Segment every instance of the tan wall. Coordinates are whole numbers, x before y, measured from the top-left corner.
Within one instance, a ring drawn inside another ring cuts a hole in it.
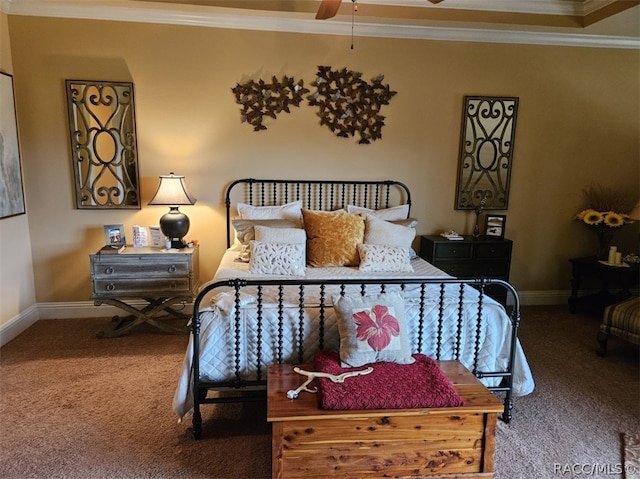
[[[28,215],[20,215],[0,220],[0,326],[4,325],[35,304],[35,292]],[[7,14],[0,12],[0,71],[13,74],[11,48]],[[27,202],[27,214],[31,207]],[[14,87],[16,82],[14,77]]]
[[[239,31],[211,28],[13,16],[9,20],[15,72],[20,85],[18,96],[38,302],[88,300],[90,293],[88,255],[103,245],[102,224],[123,223],[129,235],[133,224],[154,225],[167,208],[147,206],[160,175],[173,171],[186,176],[190,190],[199,200],[195,206],[182,208],[191,219],[190,237],[201,241],[201,276],[210,278],[225,247],[222,194],[226,184],[239,177],[393,178],[407,183],[413,192],[413,215],[420,219],[419,234],[453,228],[468,234],[473,215],[453,209],[463,95],[469,94],[518,96],[520,100],[510,204],[507,213],[507,236],[515,241],[512,281],[521,291],[567,290],[570,284],[567,258],[592,253],[596,244],[585,227],[572,221],[580,201],[582,187],[594,181],[639,187],[638,51],[601,49],[358,38],[352,51],[347,37]],[[130,80],[135,86],[143,208],[139,211],[91,211],[74,209],[64,86],[64,79]],[[246,79],[288,75],[312,82],[318,65],[357,70],[368,79],[381,73],[397,94],[383,112],[387,117],[382,140],[368,146],[333,136],[329,130],[320,127],[314,109],[305,105],[267,123],[268,131],[256,132],[241,122],[231,88]],[[626,233],[628,244],[637,249],[637,240],[629,229]]]

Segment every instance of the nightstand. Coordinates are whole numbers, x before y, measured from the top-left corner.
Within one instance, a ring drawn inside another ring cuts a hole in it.
[[[168,333],[181,334],[188,332],[185,326],[178,328],[166,324],[159,316],[182,319],[187,319],[191,316],[173,308],[177,304],[190,301],[196,296],[199,280],[199,246],[192,248],[165,250],[154,248],[136,248],[129,246],[120,254],[90,254],[92,289],[92,298],[97,306],[104,303],[116,306],[129,313],[125,318],[114,317],[117,323],[111,332],[99,332],[98,337],[114,337],[123,335],[142,323],[148,323]],[[132,306],[130,299],[143,299],[148,304],[140,308]]]
[[[420,236],[420,256],[433,265],[451,275],[461,279],[484,278],[499,279],[509,281],[509,275],[513,241],[507,239],[500,239],[488,237],[475,238],[471,236],[464,236],[462,240],[453,241],[438,235]],[[498,285],[488,285],[485,291],[489,296],[506,305],[506,290]]]

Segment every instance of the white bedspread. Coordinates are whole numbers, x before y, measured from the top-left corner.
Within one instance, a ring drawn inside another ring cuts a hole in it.
[[[303,362],[312,362],[319,338],[320,293],[317,287],[305,287],[305,307],[301,326],[297,286],[284,291],[283,323],[279,325],[279,312],[276,306],[277,288],[265,288],[262,292],[262,327],[259,349],[256,324],[256,301],[254,289],[245,288],[240,296],[239,344],[234,344],[236,297],[224,288],[216,289],[207,300],[208,306],[201,316],[200,349],[200,378],[204,380],[219,381],[234,379],[235,362],[240,361],[241,376],[245,379],[256,379],[256,373],[253,369],[260,348],[262,365],[275,363],[280,354],[286,362],[298,362],[298,349],[300,340],[304,346]],[[408,285],[405,290],[406,318],[414,352],[421,352],[435,358],[437,352],[438,316],[443,315],[440,332],[440,359],[454,359],[457,347],[460,361],[468,368],[472,369],[475,345],[478,291],[471,287],[464,287],[462,312],[464,316],[463,326],[458,332],[457,319],[459,311],[460,285],[451,283],[445,287],[442,313],[439,306],[440,296],[440,284],[428,285],[427,301],[422,305],[424,322],[422,348],[418,347],[418,321],[421,306],[418,299],[419,285]],[[503,371],[507,367],[510,342],[511,322],[501,305],[485,296],[482,311],[482,327],[480,331],[478,366],[479,371]],[[184,359],[182,371],[174,397],[173,406],[175,413],[182,419],[193,407],[191,370],[193,346],[191,337]],[[357,268],[333,267],[329,268],[307,268],[304,279],[316,280],[337,279],[382,279],[391,277],[406,278],[408,273],[362,274]],[[521,346],[518,341],[514,368],[513,395],[526,395],[534,390],[534,381]],[[248,264],[234,261],[238,251],[229,250],[225,254],[213,281],[228,279],[260,279],[248,273]],[[332,306],[323,310],[325,349],[338,350],[339,335]],[[450,276],[420,258],[412,260],[416,278],[439,278]],[[331,296],[338,291],[327,288],[324,301],[327,306],[331,306]],[[488,386],[497,386],[500,378],[484,378],[483,382]],[[269,276],[268,279],[293,279],[289,277]],[[370,286],[372,292],[379,292],[379,286]],[[278,347],[278,335],[282,335],[282,347]],[[263,366],[262,377],[266,377],[266,366]],[[358,285],[352,291],[359,291]]]

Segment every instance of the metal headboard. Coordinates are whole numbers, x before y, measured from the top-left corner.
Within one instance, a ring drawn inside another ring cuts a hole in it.
[[[352,205],[373,209],[387,208],[407,203],[411,208],[411,195],[407,186],[400,182],[392,180],[366,180],[362,181],[340,180],[282,180],[245,178],[234,181],[227,188],[225,195],[227,238],[227,248],[233,243],[233,230],[231,222],[236,212],[231,212],[232,198],[234,205],[239,202],[257,206],[265,206],[280,205],[295,201],[302,201],[303,208],[315,210],[330,211]]]

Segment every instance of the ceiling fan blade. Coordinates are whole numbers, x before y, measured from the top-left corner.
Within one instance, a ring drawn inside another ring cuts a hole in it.
[[[315,18],[321,20],[330,18],[335,16],[343,0],[322,0],[322,1]]]
[[[429,2],[433,4],[437,4],[443,1],[444,0],[428,0]]]

